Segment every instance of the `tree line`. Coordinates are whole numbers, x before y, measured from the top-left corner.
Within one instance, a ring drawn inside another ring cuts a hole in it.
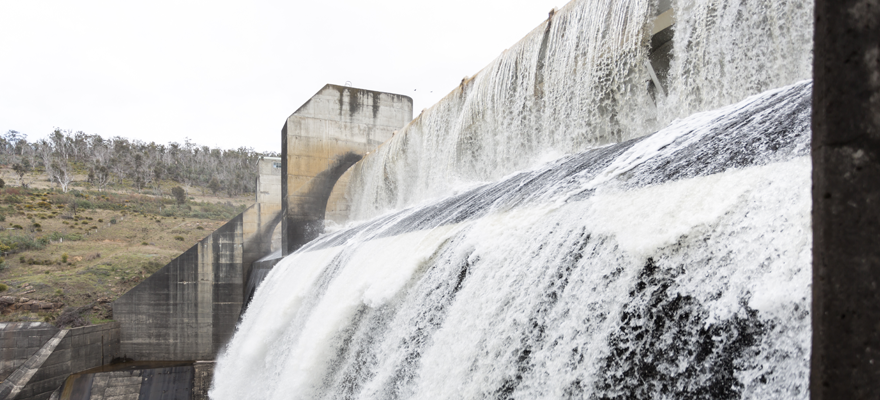
[[[207,191],[233,196],[255,192],[258,173],[258,161],[261,156],[277,156],[277,153],[259,153],[248,147],[226,150],[196,144],[187,138],[183,144],[175,142],[160,144],[116,136],[106,139],[96,134],[90,135],[83,132],[55,129],[47,138],[29,142],[26,135],[11,129],[0,138],[0,164],[11,168],[18,177],[18,185],[26,187],[35,174],[42,174],[66,193],[77,179],[86,175],[85,182],[101,191],[109,187],[132,188],[138,192],[151,191],[156,195],[163,195],[160,182],[175,181],[188,190],[198,187],[204,195]]]

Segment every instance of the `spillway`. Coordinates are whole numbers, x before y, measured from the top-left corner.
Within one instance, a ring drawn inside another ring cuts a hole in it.
[[[574,0],[419,117],[353,168],[348,194],[355,223],[322,236],[281,261],[259,286],[231,341],[218,360],[211,399],[511,399],[515,398],[668,399],[808,398],[809,394],[811,249],[810,138],[812,4],[808,1],[672,0],[675,34],[659,89],[645,64],[654,55],[651,35],[659,3],[647,0]]]
[[[394,212],[322,237],[280,262],[260,287],[216,371],[212,399],[570,398],[803,398],[807,396],[810,331],[809,304],[811,275],[810,186],[810,82],[801,82],[713,111],[694,114],[648,136],[572,155],[430,203]]]

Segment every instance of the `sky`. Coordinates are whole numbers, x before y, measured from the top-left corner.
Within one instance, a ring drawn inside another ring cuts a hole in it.
[[[550,10],[564,6],[567,0],[463,0],[421,1],[412,0],[248,1],[155,0],[141,1],[0,0],[0,135],[12,129],[28,135],[28,141],[45,137],[56,128],[110,137],[117,136],[157,143],[182,142],[188,138],[198,144],[227,149],[250,147],[258,151],[280,151],[280,130],[286,118],[327,83],[346,84],[359,88],[402,94],[414,98],[414,115],[431,106],[455,88],[463,77],[475,74],[546,19]]]

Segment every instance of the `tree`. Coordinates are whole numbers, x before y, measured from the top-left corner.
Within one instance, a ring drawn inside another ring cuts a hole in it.
[[[67,159],[59,158],[59,159],[52,161],[50,175],[61,187],[63,192],[68,192],[70,183],[73,181],[73,169]]]
[[[216,178],[212,178],[208,185],[208,187],[212,192],[215,196],[217,193],[221,188],[221,186],[219,182]]]
[[[20,184],[23,188],[27,187],[24,181],[24,176],[32,170],[32,165],[28,159],[24,158],[18,163],[14,164],[12,168],[19,177],[20,179]]]
[[[179,186],[175,186],[177,187],[172,188],[172,194],[174,197],[178,205],[183,205],[186,201],[186,194],[185,190],[181,187]]]

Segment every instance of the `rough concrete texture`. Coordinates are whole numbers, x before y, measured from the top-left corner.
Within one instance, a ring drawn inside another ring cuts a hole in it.
[[[213,381],[214,367],[215,366],[214,362],[196,362],[194,365],[194,375],[192,387],[192,400],[208,400],[208,392]]]
[[[59,331],[52,324],[36,322],[20,322],[18,323],[0,323],[0,384],[4,381],[11,373],[20,367]]]
[[[207,388],[196,386],[203,385],[206,378],[210,379],[213,369],[207,372],[202,366],[200,376],[193,364],[179,365],[160,367],[146,367],[126,368],[118,370],[90,371],[72,375],[64,382],[63,387],[53,393],[50,399],[56,400],[185,400],[199,398],[196,393],[207,392]]]
[[[108,364],[119,355],[119,323],[113,323],[61,330],[44,323],[40,330],[53,333],[52,338],[44,343],[39,351],[35,353],[17,370],[11,375],[7,381],[17,380],[21,390],[16,397],[4,397],[2,388],[0,388],[0,399],[34,400],[47,399],[54,390],[59,387],[70,374]],[[17,332],[30,334],[27,329],[19,329]]]
[[[346,163],[371,151],[390,138],[396,130],[401,128],[412,120],[412,99],[406,96],[384,93],[328,84],[303,105],[287,119],[282,129],[282,204],[284,210],[282,252],[287,255],[322,231],[325,208],[343,208],[327,201],[338,177],[347,169]],[[321,174],[321,181],[314,181]]]
[[[52,355],[56,348],[68,332],[67,330],[62,330],[57,333],[48,341],[20,367],[11,374],[0,385],[0,398],[7,399],[16,399],[34,376],[40,369],[46,360]]]
[[[281,163],[281,157],[261,157],[258,164],[258,173],[256,203],[262,203],[281,204]]]
[[[338,225],[345,225],[349,220],[351,206],[346,196],[346,190],[350,181],[353,169],[349,167],[339,178],[334,186],[328,199],[327,206],[325,210],[325,222],[330,221]]]
[[[324,228],[324,215],[331,192],[342,174],[358,161],[362,159],[361,155],[352,152],[348,152],[338,156],[334,162],[325,170],[318,174],[299,190],[296,196],[285,203],[283,222],[283,236],[282,245],[284,254],[289,254],[320,235]]]
[[[811,376],[811,399],[880,399],[880,0],[817,0],[815,5],[813,128],[812,156],[813,160],[813,334]]]
[[[251,263],[267,252],[271,244],[271,233],[280,220],[280,205],[255,204],[212,233],[114,302],[114,318],[121,323],[121,351],[124,356],[139,361],[198,360],[212,359],[231,337],[241,311],[244,288],[244,278],[248,274]]]

